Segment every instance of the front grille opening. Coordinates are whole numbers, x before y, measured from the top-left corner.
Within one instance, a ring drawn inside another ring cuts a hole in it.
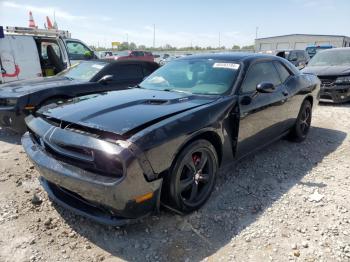
[[[40,139],[38,135],[28,127],[27,128],[28,132],[29,131],[30,136],[34,142],[40,145]]]
[[[324,94],[320,95],[320,98],[323,99],[333,100],[333,99],[330,95]]]
[[[41,118],[46,121],[48,123],[56,127],[59,127],[61,123],[62,122],[58,120],[53,118],[43,117]]]
[[[66,145],[60,145],[62,144],[58,145],[59,147],[68,151],[82,155],[92,159],[93,158],[93,154],[92,150],[87,149],[83,148],[80,148],[72,146]]]
[[[114,178],[118,178],[122,177],[123,173],[123,167],[121,163],[116,158],[108,157],[103,154],[98,152],[94,152],[94,162],[81,160],[82,159],[73,158],[62,155],[52,148],[49,144],[45,143],[45,148],[46,152],[50,154],[50,156],[54,158],[59,161],[78,167],[86,171],[94,173],[105,177]]]

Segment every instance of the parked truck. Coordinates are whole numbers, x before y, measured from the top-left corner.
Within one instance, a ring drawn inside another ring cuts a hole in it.
[[[93,51],[84,43],[77,39],[72,39],[70,33],[67,31],[51,29],[41,29],[25,27],[8,27],[4,28],[0,26],[0,67],[1,71],[0,78],[0,84],[17,80],[22,80],[39,77],[51,76],[60,72],[79,61],[97,58]]]

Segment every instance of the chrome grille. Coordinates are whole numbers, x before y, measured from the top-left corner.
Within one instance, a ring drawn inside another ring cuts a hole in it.
[[[335,82],[335,80],[333,79],[321,79],[321,86],[324,87],[330,87],[334,86]]]

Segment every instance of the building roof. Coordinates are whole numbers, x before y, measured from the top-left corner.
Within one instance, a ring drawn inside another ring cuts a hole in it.
[[[314,36],[319,37],[347,37],[349,36],[341,35],[328,35],[312,34],[287,34],[285,35],[274,36],[270,37],[256,38],[256,40],[268,39],[281,37],[298,36],[307,36],[316,37]]]
[[[259,54],[255,53],[243,52],[226,52],[221,53],[207,53],[194,55],[182,57],[178,59],[184,60],[199,59],[210,59],[219,60],[236,61],[240,61],[244,60],[248,58],[255,58],[272,57],[269,55]]]

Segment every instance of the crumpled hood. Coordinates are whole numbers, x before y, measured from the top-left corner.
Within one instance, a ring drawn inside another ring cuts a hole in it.
[[[318,76],[335,76],[350,75],[350,66],[308,66],[301,71],[304,73],[310,73],[314,74]]]
[[[0,85],[0,97],[18,97],[36,92],[41,90],[55,87],[60,86],[71,85],[83,82],[79,80],[71,80],[65,77],[49,77],[45,78],[34,78],[36,79],[17,81]]]
[[[62,105],[50,106],[43,108],[37,112],[48,118],[52,118],[67,122],[91,128],[127,136],[138,130],[156,123],[168,117],[202,105],[210,103],[217,99],[216,97],[197,96],[183,93],[160,91],[135,88],[127,90],[102,93],[85,96],[74,99],[72,101]]]

